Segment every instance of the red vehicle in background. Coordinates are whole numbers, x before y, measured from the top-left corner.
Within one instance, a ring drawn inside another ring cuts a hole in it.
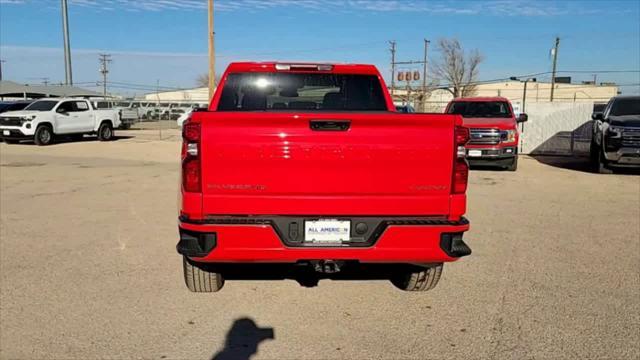
[[[499,167],[516,172],[518,160],[518,148],[519,134],[516,123],[527,121],[527,115],[523,113],[516,117],[509,99],[501,97],[473,97],[471,98],[458,98],[451,101],[447,106],[445,113],[450,114],[457,114],[463,116],[463,125],[470,129],[470,139],[466,146],[467,158],[470,165],[493,166]]]
[[[215,292],[223,286],[225,278],[237,277],[239,267],[244,277],[262,277],[268,266],[310,269],[309,274],[331,277],[351,272],[362,277],[383,276],[402,290],[421,291],[432,289],[439,281],[444,263],[454,261],[472,252],[461,238],[470,225],[465,218],[468,168],[464,146],[470,136],[459,115],[397,113],[379,71],[372,65],[256,63],[232,63],[223,76],[208,110],[195,110],[183,127],[181,204],[177,250],[182,255],[185,283],[193,292]]]

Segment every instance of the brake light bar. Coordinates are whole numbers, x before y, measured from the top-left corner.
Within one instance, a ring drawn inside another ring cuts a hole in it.
[[[285,64],[279,63],[275,65],[275,69],[280,71],[303,70],[331,71],[333,69],[333,65],[327,64]]]
[[[453,169],[451,191],[452,194],[464,194],[467,188],[469,167],[465,157],[466,157],[466,149],[464,145],[468,142],[470,138],[469,129],[462,126],[456,125],[454,131],[454,151],[453,162],[454,160]]]

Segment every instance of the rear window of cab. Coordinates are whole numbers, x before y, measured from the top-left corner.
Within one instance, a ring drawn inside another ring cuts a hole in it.
[[[306,111],[386,111],[387,107],[380,82],[376,76],[372,75],[305,73],[232,73],[227,76],[217,109],[219,111],[284,111],[289,110]]]
[[[490,118],[510,118],[512,115],[509,104],[503,101],[454,101],[449,107],[447,113],[450,114],[457,114],[467,118],[481,118],[485,117]]]

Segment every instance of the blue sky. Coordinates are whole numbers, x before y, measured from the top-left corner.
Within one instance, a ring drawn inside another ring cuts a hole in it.
[[[490,0],[486,1],[360,0],[216,0],[215,18],[217,71],[221,72],[231,60],[292,60],[373,63],[389,78],[389,40],[396,40],[398,60],[419,60],[422,56],[422,38],[431,39],[430,60],[437,61],[439,56],[435,44],[438,38],[457,37],[466,49],[478,48],[486,58],[479,70],[482,80],[551,71],[549,51],[556,35],[561,38],[558,67],[562,71],[583,71],[579,73],[562,73],[578,81],[592,79],[592,71],[640,70],[640,1],[554,1]],[[146,92],[144,88],[157,84],[169,87],[192,87],[198,74],[207,70],[207,23],[206,0],[69,0],[69,8],[74,82],[88,87],[100,80],[97,53],[112,53],[110,82],[145,85],[137,90],[130,84],[114,90],[129,94]],[[0,0],[0,49],[4,78],[24,83],[40,83],[45,76],[52,82],[64,81],[60,0]],[[621,87],[624,93],[640,93],[640,74],[636,73],[598,73],[598,81],[613,81],[630,86]]]

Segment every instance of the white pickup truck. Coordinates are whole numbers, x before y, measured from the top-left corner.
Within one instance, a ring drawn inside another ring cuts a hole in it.
[[[81,138],[85,134],[96,134],[99,140],[104,141],[112,140],[114,133],[114,129],[121,125],[118,111],[110,109],[96,109],[90,100],[73,98],[50,99],[37,100],[21,111],[8,112],[0,114],[0,138],[7,143],[16,143],[22,140],[32,140],[38,145],[48,145],[52,143],[57,135],[69,135],[75,138]]]

